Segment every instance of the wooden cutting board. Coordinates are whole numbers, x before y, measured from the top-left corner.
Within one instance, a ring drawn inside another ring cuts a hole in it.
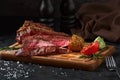
[[[18,57],[13,54],[15,54],[15,50],[4,50],[0,51],[0,53],[1,59],[8,60],[16,61],[29,62],[39,64],[41,65],[52,66],[66,68],[70,68],[79,69],[91,71],[95,70],[103,63],[104,59],[105,56],[109,56],[114,54],[115,52],[116,51],[114,46],[110,45],[108,45],[108,48],[102,51],[100,51],[102,56],[103,56],[103,59],[99,59],[95,60],[88,58],[82,58],[78,57],[80,56],[80,53],[78,52],[74,52],[63,54],[54,55],[44,56],[39,56],[23,57]]]

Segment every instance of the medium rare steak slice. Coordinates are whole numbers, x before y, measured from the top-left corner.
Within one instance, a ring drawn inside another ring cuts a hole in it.
[[[22,47],[18,50],[16,51],[15,55],[21,56],[20,55],[24,56],[39,55],[44,55],[60,53],[65,53],[67,52],[67,48],[64,48],[68,46],[70,38],[71,37],[67,34],[59,32],[56,32],[51,28],[46,25],[40,23],[36,23],[31,21],[25,21],[22,27],[18,30],[17,31],[16,39],[19,44],[22,44]]]
[[[64,47],[68,46],[69,42],[69,41],[71,37],[61,36],[62,35],[57,35],[43,34],[37,34],[32,36],[33,38],[42,39],[47,41],[59,47]]]
[[[16,41],[21,44],[22,44],[22,41],[25,37],[30,36],[37,34],[46,34],[55,35],[68,36],[67,34],[59,32],[56,32],[51,28],[44,24],[32,22],[33,21],[25,21],[22,27],[21,27],[17,30],[16,37]]]
[[[49,27],[48,28],[45,24],[37,23],[36,23],[32,21],[28,21],[26,20],[22,26],[23,27],[21,27],[17,30],[16,37],[17,42],[21,43],[22,39],[24,39],[24,37],[36,34],[37,33],[41,30],[41,28],[46,30],[50,30],[49,31],[53,29]]]
[[[22,48],[18,49],[15,54],[17,56],[31,56],[35,55],[33,56],[38,55],[49,55],[47,54],[51,55],[50,54],[66,53],[67,51],[67,49],[66,48],[62,48],[52,43],[37,36],[38,37],[28,36],[30,37],[26,37],[24,40],[24,42]]]

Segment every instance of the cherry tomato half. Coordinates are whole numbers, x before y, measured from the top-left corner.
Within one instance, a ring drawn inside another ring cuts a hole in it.
[[[85,45],[81,51],[82,54],[87,55],[91,55],[96,53],[99,49],[99,44],[96,40],[95,42],[91,42],[93,43],[87,45],[86,47]]]

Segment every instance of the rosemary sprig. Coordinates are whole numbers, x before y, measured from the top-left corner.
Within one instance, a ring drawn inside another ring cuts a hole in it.
[[[82,55],[80,56],[78,57],[80,58],[91,58],[91,56]]]
[[[0,52],[2,50],[15,50],[19,48],[10,47],[8,46],[6,47],[0,48]]]
[[[103,57],[98,53],[99,54],[93,54],[92,58],[94,59],[92,60],[103,59]]]
[[[106,46],[106,47],[100,50],[96,53],[91,55],[82,55],[78,57],[81,58],[90,58],[94,60],[101,59],[103,59],[103,55],[102,57],[101,52],[106,51],[104,50],[108,49],[108,46]]]
[[[103,57],[99,54],[93,54],[92,56],[88,56],[84,55],[79,56],[79,58],[91,58],[92,60],[103,59]]]

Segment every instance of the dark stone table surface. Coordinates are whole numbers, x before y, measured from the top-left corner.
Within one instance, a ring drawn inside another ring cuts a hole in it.
[[[105,62],[99,67],[94,71],[87,71],[71,69],[61,68],[50,66],[46,66],[37,64],[27,63],[16,61],[8,61],[1,59],[0,60],[0,80],[120,80],[116,74],[115,72],[111,72],[106,69]],[[4,36],[0,36],[0,47],[3,47],[8,46],[14,43],[15,41],[15,35],[2,35]],[[116,51],[114,55],[113,55],[115,59],[118,66],[119,68],[120,66],[120,44],[118,43],[113,43],[107,42],[107,44],[110,44],[116,46]]]
[[[115,72],[111,72],[106,69],[105,63],[104,63],[94,71],[87,71],[71,69],[59,68],[50,66],[46,66],[37,64],[27,63],[16,61],[8,61],[1,59],[0,60],[0,80],[120,80],[116,74]],[[23,23],[24,19],[22,18],[16,18],[12,16],[38,16],[37,15],[37,13],[36,8],[39,1],[40,0],[29,0],[31,1],[23,0],[17,0],[19,1],[11,0],[4,0],[4,2],[1,2],[1,6],[0,8],[2,8],[0,12],[0,25],[4,25],[5,26],[0,26],[4,29],[0,29],[0,48],[3,47],[8,46],[14,43],[15,41],[15,34],[8,34],[10,33],[13,31],[14,31],[20,27]],[[113,55],[119,68],[120,68],[120,45],[119,43],[115,43],[107,42],[107,44],[110,44],[116,46],[116,51],[114,55]],[[79,6],[82,1],[106,1],[104,0],[75,0],[76,3],[79,9]],[[10,16],[12,17],[4,17],[6,16]],[[33,6],[33,1],[35,1],[34,4]],[[60,3],[58,2],[59,3],[55,5],[57,5]],[[5,34],[7,35],[2,35]],[[58,0],[54,0],[56,1]],[[30,7],[29,5],[30,3]],[[18,26],[19,24],[20,26]]]

